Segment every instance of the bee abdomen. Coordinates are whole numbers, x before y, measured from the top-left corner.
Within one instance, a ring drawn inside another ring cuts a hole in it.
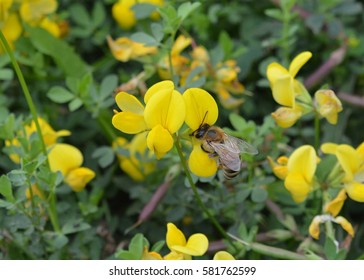
[[[224,175],[225,179],[230,180],[236,177],[240,172],[241,171],[235,171],[228,169],[224,169],[223,172],[224,170]]]

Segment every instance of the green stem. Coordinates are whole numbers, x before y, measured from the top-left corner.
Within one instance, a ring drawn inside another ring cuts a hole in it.
[[[106,136],[110,142],[111,144],[117,137],[115,130],[112,126],[111,123],[111,119],[112,117],[108,112],[104,111],[100,111],[99,115],[97,116],[97,120],[100,126],[105,133]]]
[[[175,146],[177,150],[179,156],[184,170],[186,174],[188,180],[190,184],[195,197],[197,202],[199,206],[207,216],[216,228],[227,241],[236,249],[235,245],[227,234],[223,228],[215,218],[204,204],[198,192],[198,190],[193,180],[183,153],[179,139],[178,135],[176,138],[175,136]]]
[[[47,149],[44,140],[42,136],[42,131],[40,125],[38,121],[38,114],[34,103],[28,88],[21,70],[8,43],[6,39],[1,30],[0,31],[0,39],[3,45],[11,60],[13,66],[16,73],[23,92],[34,122],[36,127],[36,129],[41,145],[42,151],[46,159],[46,163],[50,171],[50,167],[48,157]],[[59,226],[57,214],[55,211],[56,207],[55,205],[56,201],[54,193],[52,191],[51,196],[50,204],[48,208],[51,222],[55,231],[60,232],[60,228]],[[55,188],[50,188],[53,189]]]
[[[176,32],[175,32],[171,34],[171,40],[170,44],[168,48],[168,53],[169,67],[169,71],[171,76],[171,80],[173,81],[174,75],[173,63],[172,58],[172,49]]]
[[[315,140],[314,145],[316,146],[314,146],[316,151],[318,151],[320,143],[320,123],[319,114],[317,113],[315,113],[315,119],[314,123],[315,127]]]

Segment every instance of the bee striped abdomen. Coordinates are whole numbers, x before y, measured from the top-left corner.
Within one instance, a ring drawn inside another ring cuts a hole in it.
[[[236,177],[240,172],[240,169],[239,171],[235,171],[228,169],[223,169],[225,179],[230,180]]]

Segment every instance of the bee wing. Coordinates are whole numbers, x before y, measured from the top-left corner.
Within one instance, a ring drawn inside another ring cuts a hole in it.
[[[239,171],[241,168],[240,151],[232,151],[223,143],[210,142],[209,144],[210,144],[218,155],[220,163],[233,171]]]
[[[258,154],[258,150],[255,147],[241,139],[227,134],[225,134],[226,138],[225,136],[224,144],[228,150],[229,150],[234,153],[241,153],[254,154],[252,155]]]

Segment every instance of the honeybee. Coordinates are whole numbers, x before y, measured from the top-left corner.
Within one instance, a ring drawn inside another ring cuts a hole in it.
[[[209,157],[216,157],[220,168],[224,171],[224,177],[227,179],[231,179],[235,177],[240,173],[242,165],[240,154],[245,153],[251,154],[253,155],[258,153],[257,149],[243,140],[227,134],[224,130],[217,126],[211,126],[206,123],[202,123],[197,130],[193,131],[191,135],[202,141],[201,146],[202,150],[209,154]]]

